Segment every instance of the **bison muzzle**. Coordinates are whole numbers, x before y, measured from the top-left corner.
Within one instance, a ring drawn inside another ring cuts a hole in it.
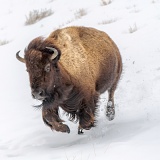
[[[42,101],[42,105],[36,107],[42,107],[42,115],[44,123],[48,125],[53,130],[70,133],[69,127],[62,122],[64,122],[59,116],[59,106],[69,115],[69,120],[74,121],[74,120],[79,121],[78,133],[81,134],[83,129],[89,130],[90,128],[95,126],[96,119],[95,119],[97,111],[98,105],[97,105],[99,96],[106,91],[108,91],[108,102],[106,105],[106,115],[109,120],[113,120],[115,115],[114,98],[114,93],[121,75],[122,69],[122,62],[119,50],[116,45],[106,33],[93,28],[83,27],[66,27],[68,28],[59,29],[53,32],[46,38],[40,37],[33,39],[25,50],[24,58],[19,56],[19,50],[16,55],[18,60],[26,64],[27,72],[29,73],[30,85],[33,98],[37,99]]]

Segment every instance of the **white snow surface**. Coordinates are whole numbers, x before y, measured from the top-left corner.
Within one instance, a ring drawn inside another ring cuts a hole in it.
[[[160,0],[111,0],[109,5],[102,5],[102,0],[82,0],[80,1],[70,0],[0,0],[0,43],[5,40],[10,42],[4,45],[0,45],[0,90],[1,88],[0,98],[0,160],[6,160],[10,159],[15,160],[103,160],[160,160]],[[15,54],[19,49],[23,57],[23,51],[30,41],[37,36],[47,36],[53,31],[58,28],[62,28],[68,26],[84,26],[93,27],[106,32],[115,42],[119,48],[123,61],[123,74],[115,95],[116,111],[116,116],[114,120],[109,122],[105,116],[105,107],[107,103],[108,94],[106,93],[101,96],[99,102],[99,108],[97,120],[97,126],[88,131],[85,131],[84,135],[78,135],[77,130],[78,124],[68,121],[66,116],[62,112],[61,117],[65,119],[71,130],[70,134],[51,131],[43,122],[41,116],[41,110],[38,110],[31,106],[40,103],[31,98],[28,74],[26,71],[25,65],[17,61]],[[25,26],[26,16],[35,9],[52,9],[53,14],[32,25]],[[86,10],[86,14],[78,19],[77,14],[80,9]]]

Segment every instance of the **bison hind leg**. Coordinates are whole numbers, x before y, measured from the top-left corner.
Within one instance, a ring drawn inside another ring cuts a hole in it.
[[[114,98],[114,94],[116,87],[117,86],[113,86],[108,92],[109,95],[108,100],[107,106],[106,109],[106,115],[108,120],[110,121],[114,119],[115,117],[115,113]]]
[[[109,121],[113,120],[115,116],[115,110],[114,105],[112,101],[108,101],[106,111],[106,115]]]

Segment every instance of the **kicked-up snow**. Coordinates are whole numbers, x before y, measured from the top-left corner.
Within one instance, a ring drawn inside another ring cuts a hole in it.
[[[20,0],[1,0],[0,11],[0,83],[0,101],[0,159],[3,160],[66,160],[118,160],[160,160],[160,64],[160,0],[154,0],[86,0],[77,1],[71,0]],[[105,108],[107,104],[107,93],[101,95],[99,103],[99,112],[97,126],[81,135],[76,134],[78,125],[68,121],[66,116],[61,112],[62,119],[65,119],[71,130],[71,134],[59,133],[51,130],[44,125],[41,116],[41,110],[38,110],[31,106],[41,103],[32,99],[31,96],[28,75],[24,64],[20,63],[15,56],[16,52],[20,50],[23,57],[23,51],[29,42],[34,38],[38,36],[48,36],[53,30],[71,25],[93,27],[106,32],[116,43],[121,53],[123,62],[123,74],[115,95],[116,111],[116,116],[114,120],[109,122],[105,115]],[[25,25],[26,19],[30,11],[37,10],[46,10],[53,10],[53,14],[31,25]]]

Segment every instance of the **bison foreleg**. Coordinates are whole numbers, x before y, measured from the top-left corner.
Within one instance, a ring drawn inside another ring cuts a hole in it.
[[[61,120],[58,114],[58,107],[54,109],[50,109],[46,108],[48,109],[43,108],[42,113],[43,120],[45,124],[49,126],[52,130],[55,130],[61,132],[65,132],[70,133],[70,130],[68,126],[62,123],[63,122],[65,121]]]
[[[79,128],[87,130],[88,130],[92,129],[90,128],[94,126],[94,120],[95,122],[94,115],[91,110],[85,109],[82,111],[81,111],[79,119]]]
[[[88,130],[95,126],[95,115],[97,107],[96,105],[98,98],[97,94],[96,96],[91,98],[91,99],[84,102],[84,106],[83,109],[80,110],[79,115],[79,124],[78,133],[80,134],[84,133],[82,131],[82,129]]]

